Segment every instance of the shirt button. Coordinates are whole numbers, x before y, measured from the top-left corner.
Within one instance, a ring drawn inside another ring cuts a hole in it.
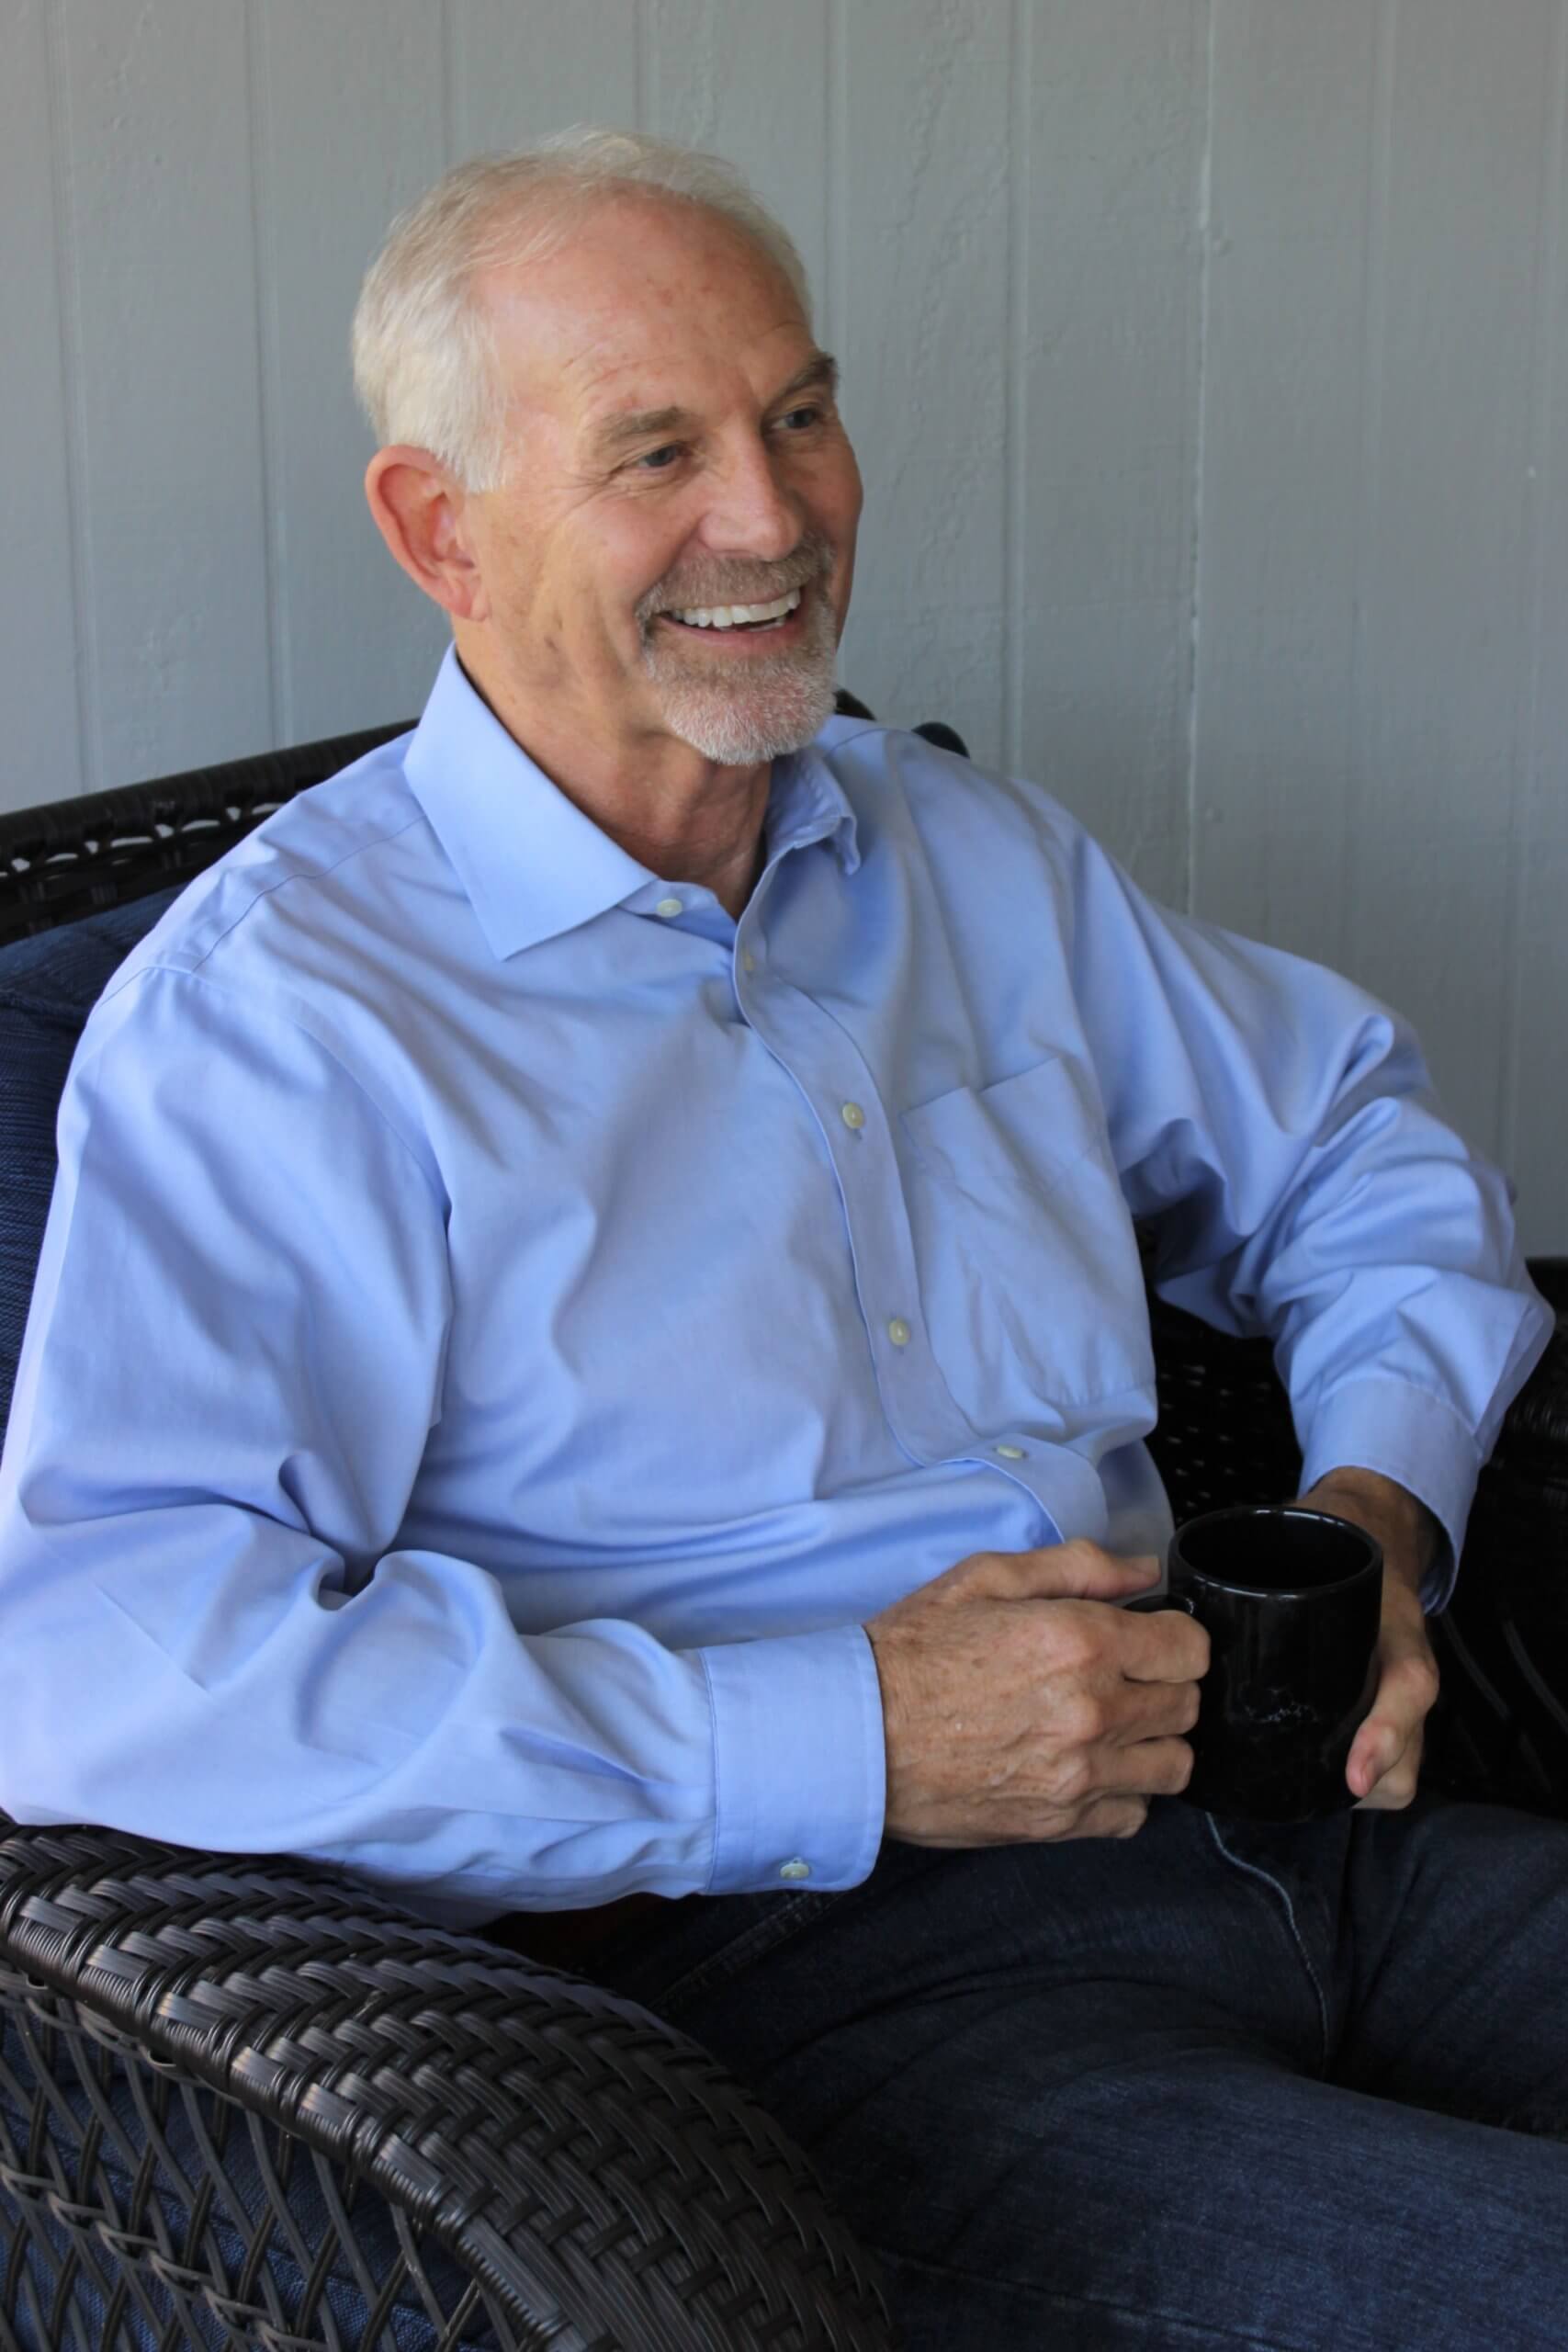
[[[841,1107],[841,1115],[844,1125],[852,1130],[858,1130],[864,1126],[865,1117],[863,1108],[855,1102],[845,1102]]]
[[[679,915],[682,910],[682,902],[676,897],[667,897],[658,901],[654,910],[658,916],[667,919]]]
[[[754,973],[756,967],[756,958],[749,949],[742,952],[742,969],[749,975]]]
[[[1023,1449],[1010,1443],[998,1443],[994,1448],[994,1452],[999,1456],[1010,1460],[1019,1460],[1024,1458]]]
[[[809,1878],[812,1867],[806,1860],[796,1857],[784,1862],[779,1866],[778,1874],[780,1878],[788,1881],[800,1881]]]
[[[909,1341],[911,1335],[910,1327],[903,1317],[895,1317],[890,1318],[886,1326],[888,1336],[895,1346],[902,1348]]]

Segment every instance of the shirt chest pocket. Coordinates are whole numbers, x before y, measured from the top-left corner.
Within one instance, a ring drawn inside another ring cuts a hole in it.
[[[1149,1386],[1154,1376],[1144,1283],[1132,1221],[1119,1185],[1096,1090],[1086,1069],[1063,1056],[1055,1056],[981,1090],[959,1088],[901,1115],[913,1152],[909,1201],[928,1321],[949,1382],[963,1381],[985,1413],[1016,1411],[1015,1380],[1041,1401],[1063,1407]]]

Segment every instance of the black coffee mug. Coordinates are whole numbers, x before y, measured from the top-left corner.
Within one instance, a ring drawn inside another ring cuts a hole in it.
[[[1168,1552],[1168,1590],[1124,1604],[1140,1612],[1181,1607],[1209,1632],[1212,1663],[1200,1686],[1200,1715],[1190,1737],[1195,1766],[1184,1796],[1204,1809],[1269,1821],[1299,1822],[1331,1815],[1356,1804],[1344,1775],[1355,1733],[1371,1708],[1377,1686],[1383,1554],[1375,1539],[1349,1521],[1297,1505],[1223,1509],[1186,1522],[1174,1535]]]

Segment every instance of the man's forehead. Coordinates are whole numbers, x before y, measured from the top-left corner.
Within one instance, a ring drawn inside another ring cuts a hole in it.
[[[576,429],[595,430],[619,414],[689,403],[702,381],[741,373],[782,389],[795,373],[819,356],[795,291],[772,258],[730,223],[702,214],[671,215],[667,207],[608,205],[584,220],[549,257],[513,269],[503,264],[487,272],[486,297],[514,394],[553,409]]]

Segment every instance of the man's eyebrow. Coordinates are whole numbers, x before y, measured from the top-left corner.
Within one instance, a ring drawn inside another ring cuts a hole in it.
[[[680,432],[695,421],[691,411],[676,405],[658,409],[624,413],[603,421],[590,435],[590,447],[594,454],[608,455],[649,436]],[[831,396],[836,392],[839,378],[838,363],[830,354],[818,350],[773,397],[770,407],[809,389],[822,390]]]
[[[836,359],[829,353],[818,349],[776,396],[777,401],[786,399],[803,390],[814,389],[824,390],[830,398],[837,391],[840,371]]]
[[[602,422],[590,435],[590,447],[595,454],[610,454],[646,436],[678,431],[694,422],[691,413],[676,405],[659,409],[620,413]]]

